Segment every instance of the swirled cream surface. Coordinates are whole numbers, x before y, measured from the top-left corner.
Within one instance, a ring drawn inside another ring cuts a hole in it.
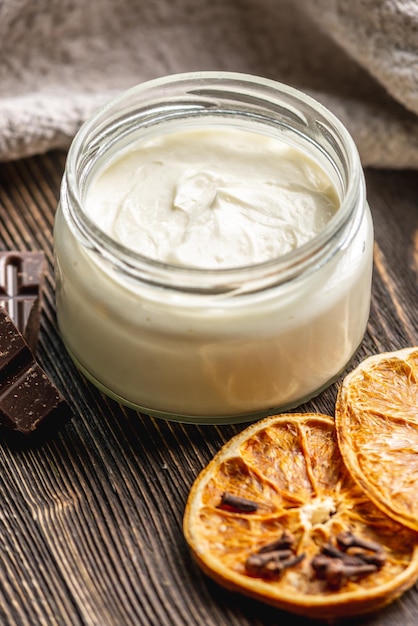
[[[259,133],[230,128],[212,127],[208,129],[191,129],[168,133],[146,139],[131,147],[106,167],[92,183],[87,193],[85,211],[101,229],[117,241],[147,257],[175,265],[213,269],[244,266],[276,258],[300,246],[321,230],[338,209],[339,201],[335,188],[319,165],[297,148]]]

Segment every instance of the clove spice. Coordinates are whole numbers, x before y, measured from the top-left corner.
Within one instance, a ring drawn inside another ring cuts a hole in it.
[[[237,512],[248,513],[257,511],[258,507],[257,503],[249,499],[239,496],[232,494],[229,492],[225,492],[222,494],[221,501],[219,507],[229,509]]]
[[[361,565],[365,563],[365,562],[360,555],[352,555],[340,550],[331,543],[328,543],[323,546],[321,550],[321,554],[327,557],[331,557],[335,559],[339,559],[343,561],[346,565]]]
[[[337,534],[336,539],[337,543],[342,550],[347,550],[350,548],[359,548],[363,550],[367,550],[371,552],[377,553],[382,552],[382,547],[377,543],[355,535],[350,531],[347,531]]]
[[[270,552],[276,550],[289,549],[293,546],[295,539],[293,535],[288,531],[285,530],[279,538],[273,541],[263,545],[258,551],[258,553]]]
[[[340,559],[328,558],[324,555],[318,555],[312,559],[311,564],[318,577],[326,581],[329,588],[333,590],[338,590],[350,580],[359,578],[370,574],[376,572],[378,568],[374,565],[365,563],[356,565],[351,565],[346,563]]]
[[[296,566],[305,558],[305,554],[296,555],[293,550],[294,536],[285,530],[279,538],[262,546],[257,552],[250,554],[246,561],[245,566],[246,572],[250,575],[270,579],[278,578],[284,570]]]
[[[263,555],[254,554],[249,556],[245,564],[246,572],[251,575],[266,578],[276,578],[280,576],[284,570],[295,566],[298,564],[305,558],[305,554],[295,555],[290,551],[286,550],[270,553],[266,553]]]
[[[335,590],[339,589],[350,580],[354,580],[378,571],[385,564],[386,558],[382,546],[376,543],[354,535],[349,530],[338,534],[336,537],[336,545],[330,542],[321,547],[321,551],[311,559],[311,566],[313,570],[318,578],[326,581],[329,588]],[[357,548],[354,553],[347,553],[349,548]]]

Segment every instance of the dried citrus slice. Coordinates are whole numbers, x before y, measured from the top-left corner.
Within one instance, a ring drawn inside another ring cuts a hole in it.
[[[414,347],[370,357],[365,360],[344,379],[339,391],[336,406],[336,425],[340,448],[345,462],[351,474],[377,506],[399,522],[418,531],[418,348]]]
[[[392,520],[373,504],[347,472],[338,448],[334,420],[327,416],[311,414],[284,414],[267,418],[248,427],[228,442],[199,475],[190,492],[184,515],[184,534],[195,558],[205,572],[223,586],[292,612],[318,618],[328,618],[370,611],[389,603],[414,583],[418,576],[418,534]]]

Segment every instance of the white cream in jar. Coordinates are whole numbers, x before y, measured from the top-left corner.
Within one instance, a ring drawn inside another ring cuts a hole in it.
[[[101,389],[119,401],[147,413],[171,419],[205,423],[242,421],[297,405],[319,392],[343,370],[363,338],[369,313],[373,235],[370,215],[364,196],[364,184],[355,149],[347,133],[329,113],[297,91],[253,77],[207,73],[153,81],[129,92],[82,129],[70,152],[54,234],[56,262],[58,323],[65,343],[76,364]],[[296,120],[289,130],[289,120],[262,93],[268,88],[279,100],[285,93],[290,119],[294,112],[294,100],[312,120],[312,132]],[[205,84],[204,98],[207,114],[191,115],[187,106],[179,113],[178,93],[192,93],[194,104],[202,98],[184,87],[203,80]],[[328,114],[348,145],[348,156],[343,158],[329,138],[329,127],[320,138],[320,124]],[[169,89],[178,89],[166,120],[161,124],[161,110]],[[236,99],[245,92],[258,95],[257,109],[248,114],[248,97],[241,108]],[[137,105],[152,94],[157,123],[149,123],[149,107]],[[131,126],[116,128],[122,106]],[[260,123],[260,103],[273,111]],[[155,91],[163,83],[162,99],[155,102]],[[228,87],[220,97],[219,76]],[[133,102],[140,112],[132,125]],[[357,179],[354,186],[344,168]],[[103,135],[111,138],[103,150]]]
[[[319,166],[300,150],[280,141],[258,133],[212,125],[211,127],[161,134],[133,145],[105,168],[89,187],[85,202],[85,211],[96,224],[116,241],[148,257],[170,264],[211,269],[246,266],[277,258],[300,246],[319,232],[334,214],[339,205],[338,195],[329,178]]]

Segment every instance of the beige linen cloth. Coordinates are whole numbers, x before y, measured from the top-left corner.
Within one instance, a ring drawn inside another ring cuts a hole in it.
[[[365,166],[408,168],[418,168],[418,0],[0,0],[0,160],[14,159],[56,148],[67,148],[80,125],[101,104],[126,88],[148,79],[178,72],[202,70],[224,70],[257,74],[284,82],[305,91],[330,108],[346,125],[355,139]]]

